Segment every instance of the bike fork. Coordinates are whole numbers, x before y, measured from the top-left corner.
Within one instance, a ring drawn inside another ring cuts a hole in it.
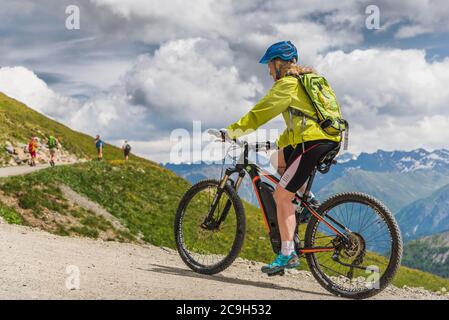
[[[225,188],[226,184],[229,180],[229,175],[230,174],[226,173],[221,181],[206,218],[201,226],[211,229],[218,229],[221,224],[226,218],[232,205],[232,203],[230,199],[227,200],[222,212],[218,220],[214,221],[213,217]],[[243,180],[245,173],[241,172],[238,177],[237,181],[231,184],[237,192]]]

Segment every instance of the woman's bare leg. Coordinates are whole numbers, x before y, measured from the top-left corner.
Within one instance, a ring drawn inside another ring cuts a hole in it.
[[[270,158],[270,162],[274,169],[282,176],[282,175],[285,171],[286,167],[286,161],[284,158],[283,149],[279,149],[279,150],[273,153]]]
[[[279,150],[273,153],[270,158],[270,162],[273,168],[275,168],[278,173],[278,174],[282,176],[286,169],[286,161],[284,157],[283,150],[284,149],[279,149]],[[303,185],[298,191],[300,194],[304,194],[307,185],[308,179],[307,179],[305,183]]]
[[[295,206],[292,202],[293,196],[294,198],[294,193],[291,192],[278,185],[274,193],[274,197],[276,202],[278,223],[280,233],[282,241],[293,241],[295,231],[296,227]]]
[[[276,202],[278,223],[282,241],[293,241],[294,233],[296,226],[295,211],[295,207],[292,201],[294,194],[288,191],[281,187],[277,186],[275,191],[273,195]],[[283,149],[279,149],[278,151],[272,154],[270,158],[270,162],[274,169],[282,176],[286,169],[286,161],[284,157]]]

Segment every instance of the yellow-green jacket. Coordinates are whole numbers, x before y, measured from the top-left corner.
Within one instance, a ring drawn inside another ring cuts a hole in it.
[[[328,134],[314,121],[310,119],[306,119],[303,132],[303,117],[289,114],[288,107],[293,107],[312,117],[317,118],[315,109],[307,93],[299,82],[298,79],[292,76],[286,76],[276,81],[271,89],[266,96],[259,101],[253,108],[238,121],[227,127],[228,133],[231,138],[238,138],[255,130],[277,116],[282,113],[284,119],[287,126],[286,130],[282,133],[276,142],[280,149],[289,145],[295,146],[303,141],[303,142],[325,139],[340,142],[340,136],[333,136]]]

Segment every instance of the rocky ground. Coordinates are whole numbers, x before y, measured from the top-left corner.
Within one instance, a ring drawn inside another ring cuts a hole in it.
[[[14,166],[27,165],[31,157],[28,151],[27,144],[23,143],[18,143],[14,144],[8,141],[4,142],[5,148],[0,152],[4,152],[2,163],[0,163],[0,166]],[[67,164],[74,163],[80,161],[80,159],[66,151],[61,145],[56,152],[56,163]],[[48,163],[50,159],[50,153],[48,148],[44,142],[39,142],[38,146],[39,144],[37,155],[37,163],[44,164]]]
[[[0,254],[2,258],[0,264],[0,299],[7,299],[302,299],[339,299],[320,287],[308,271],[291,271],[283,277],[270,278],[260,272],[260,263],[239,259],[229,268],[220,274],[212,276],[201,275],[193,272],[184,265],[176,251],[169,249],[152,246],[113,242],[96,241],[82,238],[59,237],[39,230],[4,224],[0,224]],[[390,287],[372,299],[449,299],[448,295],[432,293],[423,289]]]

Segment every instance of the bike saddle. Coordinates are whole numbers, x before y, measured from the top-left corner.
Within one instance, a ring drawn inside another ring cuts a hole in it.
[[[337,164],[337,160],[334,159],[337,155],[340,149],[340,143],[339,145],[331,150],[322,157],[321,158],[318,163],[317,168],[318,171],[324,174],[328,172],[330,169],[331,165],[336,164]]]

